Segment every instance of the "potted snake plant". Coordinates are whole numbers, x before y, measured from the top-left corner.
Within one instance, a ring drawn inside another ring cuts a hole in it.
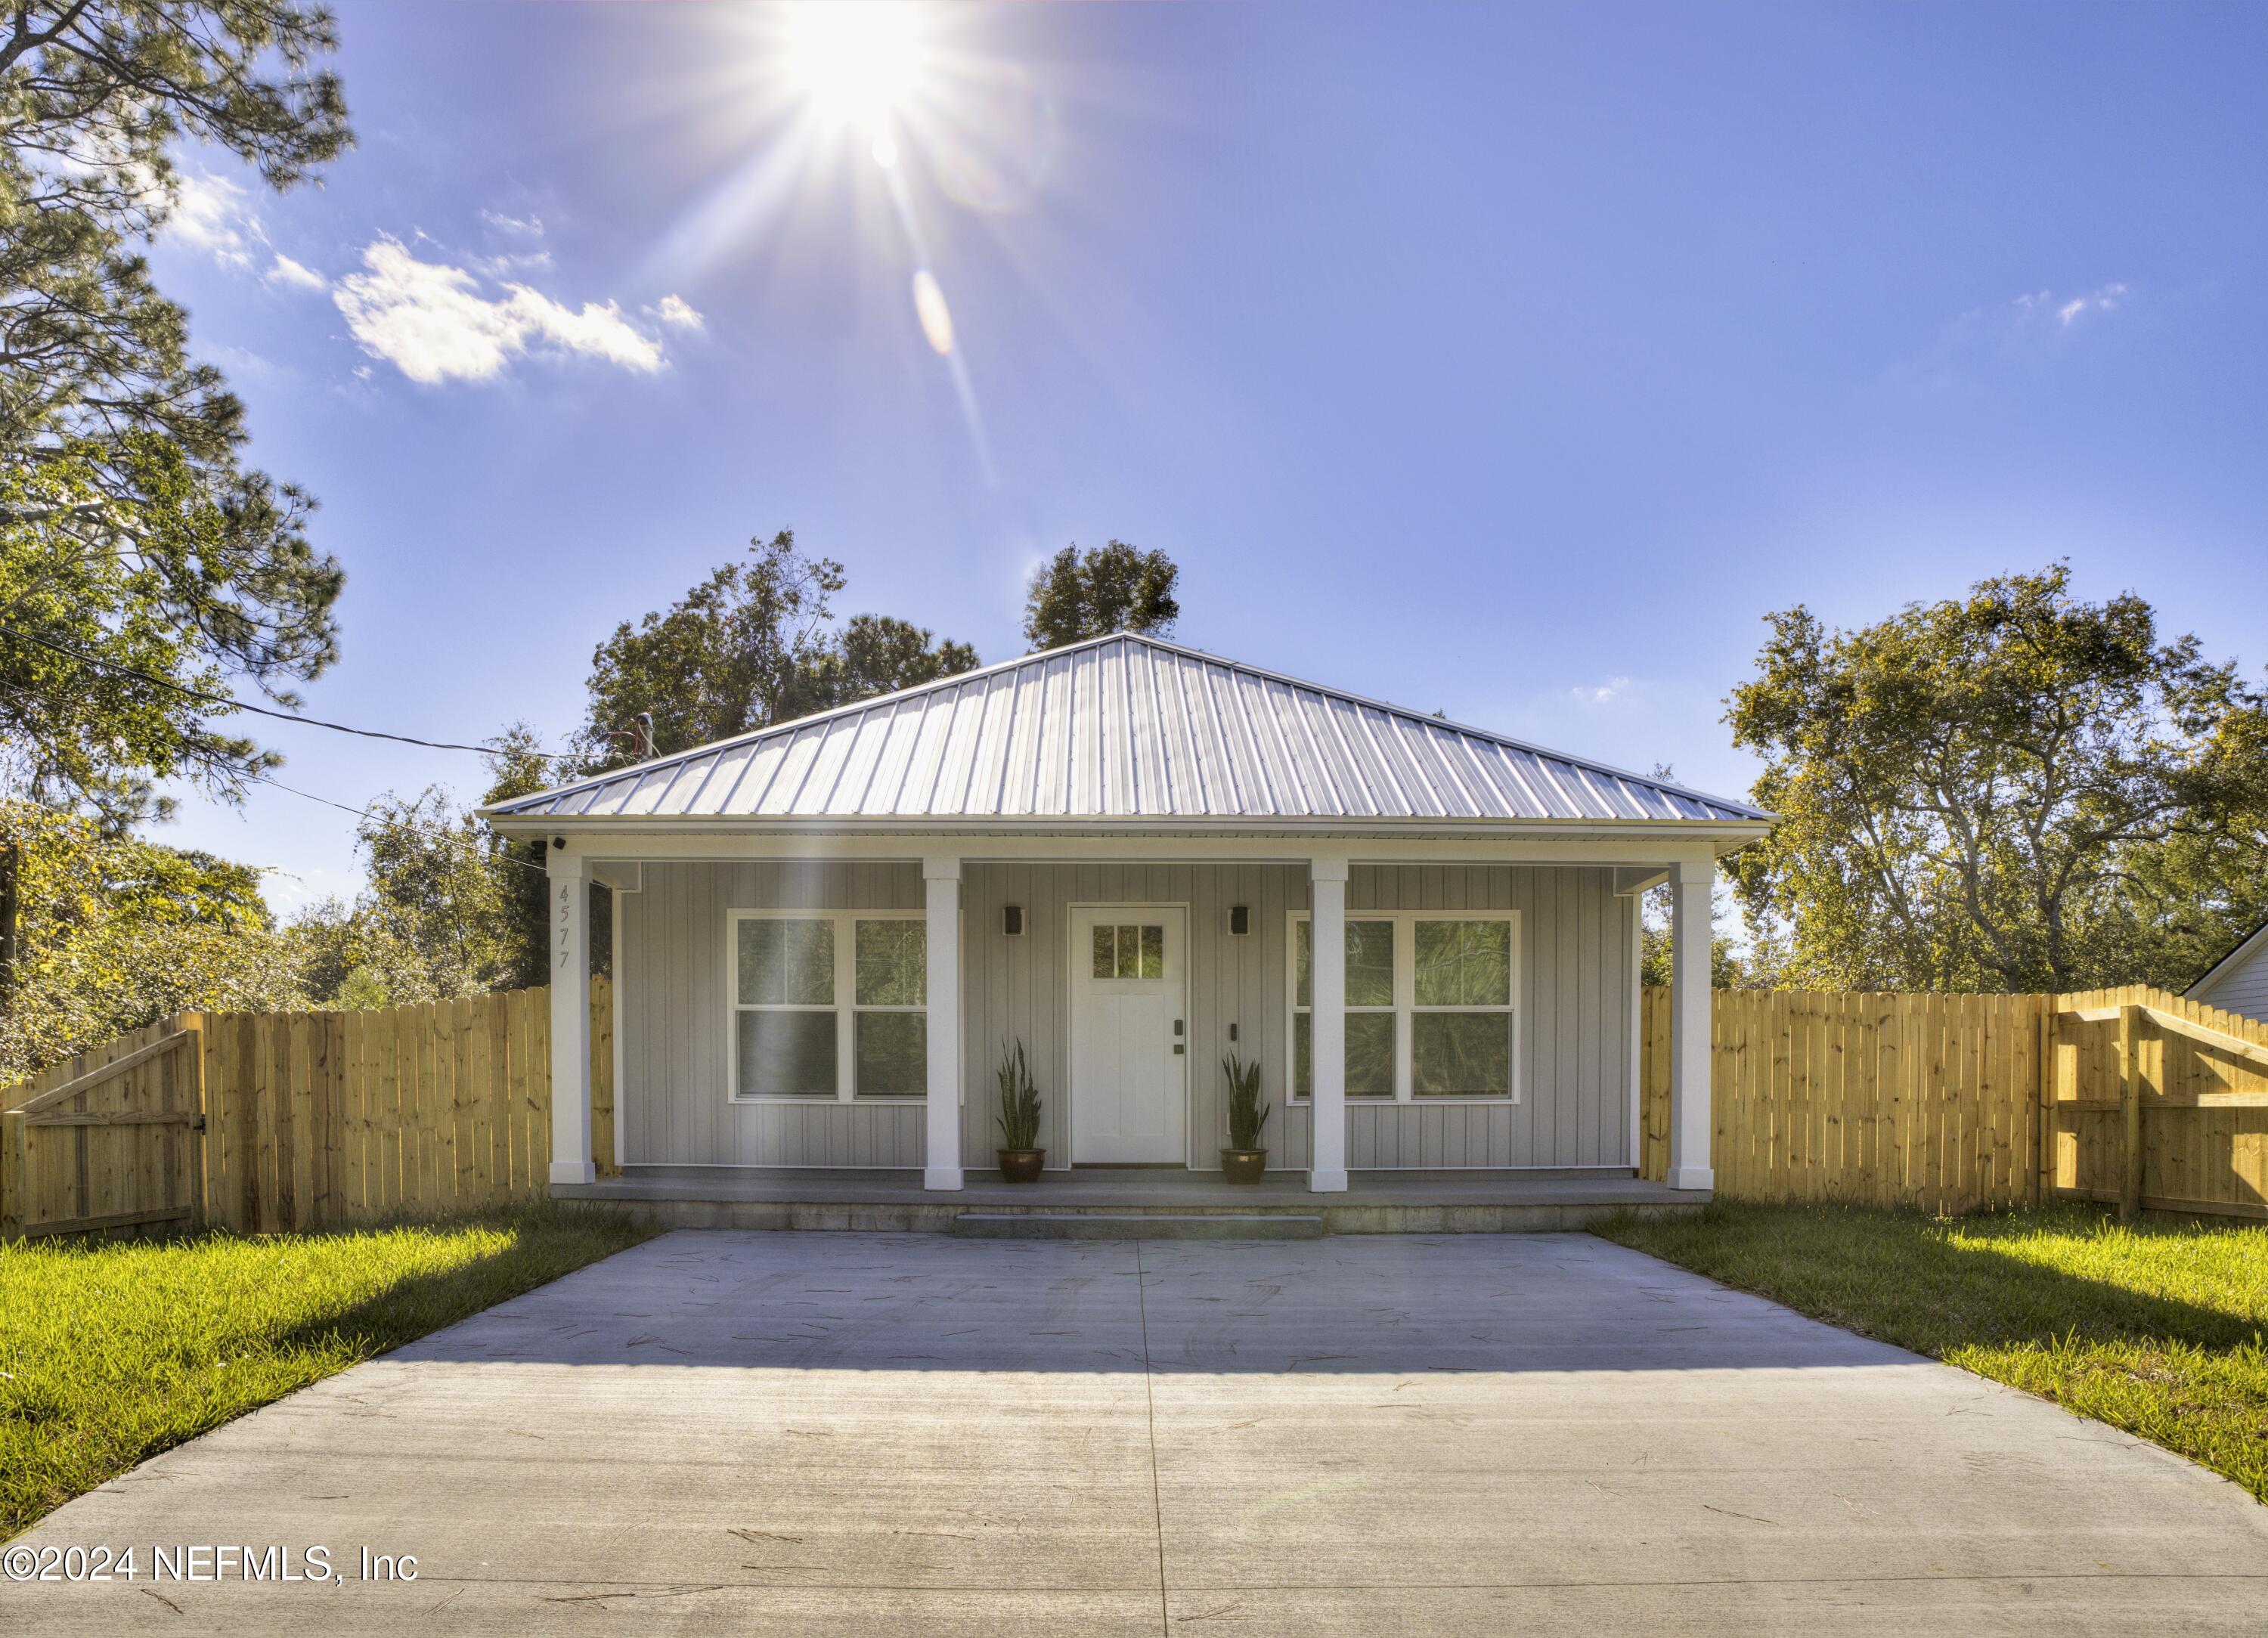
[[[1221,1063],[1228,1086],[1227,1112],[1230,1143],[1219,1150],[1225,1179],[1232,1183],[1257,1184],[1264,1173],[1268,1151],[1263,1145],[1264,1126],[1271,1110],[1260,1100],[1261,1065],[1256,1061],[1248,1063],[1233,1052],[1225,1056]]]
[[[1005,1050],[998,1077],[1000,1091],[1000,1112],[997,1122],[1001,1131],[1002,1145],[997,1151],[999,1166],[1005,1182],[1035,1183],[1041,1178],[1046,1150],[1037,1146],[1042,1104],[1031,1076],[1020,1039]]]

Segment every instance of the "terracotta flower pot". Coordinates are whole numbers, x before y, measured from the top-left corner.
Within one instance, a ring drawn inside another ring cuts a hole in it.
[[[1240,1184],[1257,1184],[1262,1180],[1265,1169],[1268,1151],[1263,1149],[1244,1150],[1224,1147],[1220,1151],[1222,1172],[1226,1181]]]
[[[1001,1149],[996,1151],[1004,1180],[1015,1183],[1034,1183],[1041,1179],[1046,1152],[1044,1149],[1013,1150]]]

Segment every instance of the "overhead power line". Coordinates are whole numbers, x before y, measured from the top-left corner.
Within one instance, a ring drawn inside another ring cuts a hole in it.
[[[360,737],[386,740],[427,748],[468,752],[488,757],[513,754],[497,746],[437,741],[406,734],[357,727],[259,705],[193,688],[155,673],[88,653],[49,638],[0,625],[0,635],[34,644],[92,666],[117,672],[202,701],[283,721]],[[573,761],[577,753],[531,752],[520,753],[550,761]]]

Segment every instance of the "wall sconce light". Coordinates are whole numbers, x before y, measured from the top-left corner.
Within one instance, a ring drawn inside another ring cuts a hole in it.
[[[1024,917],[1022,907],[1015,905],[1009,905],[1005,907],[1004,923],[1005,935],[1009,937],[1020,937],[1024,931]]]
[[[1248,936],[1250,931],[1250,913],[1248,906],[1240,904],[1232,907],[1229,913],[1229,931],[1232,937]]]

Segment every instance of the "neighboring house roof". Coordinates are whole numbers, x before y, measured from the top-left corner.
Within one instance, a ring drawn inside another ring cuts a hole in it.
[[[1135,634],[1122,633],[1020,658],[487,807],[492,818],[615,821],[754,820],[1035,821],[1041,820],[1662,822],[1746,827],[1771,819],[1756,808]]]
[[[2268,964],[2268,922],[2264,922],[2243,937],[2184,992],[2187,998],[2204,1001],[2257,960]]]

